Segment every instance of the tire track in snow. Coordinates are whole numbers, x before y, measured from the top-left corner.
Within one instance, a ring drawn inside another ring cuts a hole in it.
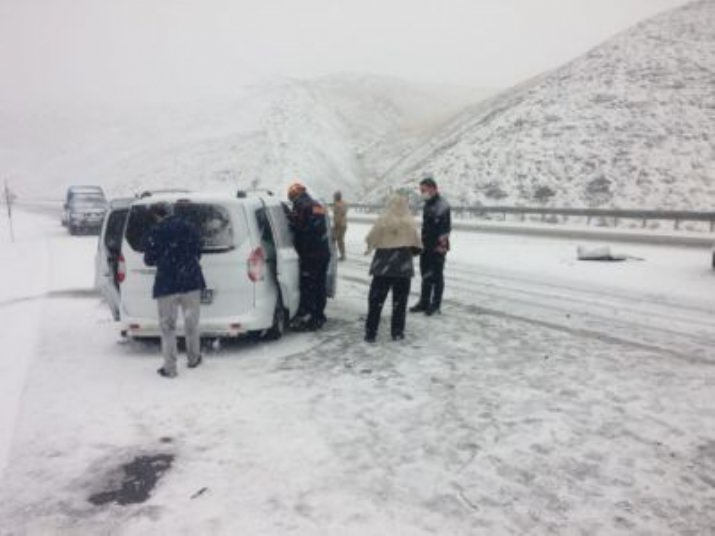
[[[447,286],[460,291],[458,299],[454,297],[443,300],[450,306],[460,308],[471,314],[483,314],[526,323],[587,338],[633,347],[670,356],[693,363],[715,364],[715,360],[711,354],[715,339],[700,336],[696,339],[692,331],[680,331],[660,325],[636,322],[631,319],[615,317],[613,311],[623,311],[623,304],[614,302],[605,304],[580,296],[576,300],[565,297],[554,299],[551,295],[530,290],[526,288],[506,287],[506,292],[488,292],[482,289],[488,284],[480,283],[475,278],[490,278],[476,272],[470,280],[447,275]],[[356,283],[369,285],[370,281],[362,269],[358,276],[354,270],[349,274],[342,273],[341,278]],[[356,268],[367,268],[367,263],[352,261],[344,272]],[[587,311],[577,307],[568,308],[576,302],[600,311]],[[523,298],[528,292],[541,301],[530,301]],[[568,323],[555,321],[554,312],[559,313]],[[582,293],[574,289],[575,294],[598,295],[590,291]],[[469,303],[468,298],[477,298],[482,303]],[[621,297],[620,301],[628,304],[628,300]],[[489,307],[480,304],[489,302]],[[412,295],[419,295],[415,290]],[[577,321],[580,325],[574,326]]]

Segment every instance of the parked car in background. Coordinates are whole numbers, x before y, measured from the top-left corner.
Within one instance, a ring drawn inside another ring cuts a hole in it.
[[[84,185],[86,186],[72,186],[68,188],[63,206],[61,222],[63,226],[69,226],[70,222],[70,217],[73,205],[78,205],[79,201],[86,201],[90,204],[99,205],[106,202],[106,198],[103,189],[98,186]]]
[[[100,200],[106,202],[106,198],[103,190],[100,186],[85,185],[81,186],[71,186],[68,188],[63,206],[62,221],[62,226],[67,226],[69,222],[69,211],[71,203],[75,200],[82,198],[93,201]]]
[[[77,195],[72,198],[67,207],[67,224],[70,234],[75,235],[81,233],[91,232],[96,233],[100,231],[107,209],[107,201],[97,196],[81,196]]]
[[[270,194],[255,193],[235,195],[175,192],[144,195],[140,198],[113,203],[104,221],[96,261],[96,282],[106,299],[114,317],[120,321],[122,331],[132,338],[156,337],[160,335],[156,302],[151,298],[156,269],[143,264],[145,235],[154,224],[150,207],[157,203],[169,203],[175,213],[191,221],[200,231],[203,247],[201,263],[208,288],[202,293],[201,334],[205,337],[236,337],[248,334],[259,334],[269,339],[278,339],[283,335],[289,322],[297,313],[300,299],[299,280],[299,263],[284,205]],[[335,295],[337,269],[336,256],[333,252],[328,284],[330,297]]]

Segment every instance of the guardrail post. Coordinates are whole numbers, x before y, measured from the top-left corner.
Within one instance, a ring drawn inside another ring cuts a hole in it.
[[[643,218],[642,221],[642,228],[646,228],[647,226],[647,222],[648,222],[647,218]]]
[[[679,230],[680,226],[680,220],[677,218],[675,218],[674,221],[674,228],[675,230]]]
[[[7,181],[5,181],[4,190],[4,198],[7,208],[7,212],[9,228],[10,236],[12,242],[15,242],[15,238],[13,220],[12,206],[14,202],[16,197],[14,193],[10,189],[8,185]]]
[[[710,233],[715,232],[715,220],[710,220]]]

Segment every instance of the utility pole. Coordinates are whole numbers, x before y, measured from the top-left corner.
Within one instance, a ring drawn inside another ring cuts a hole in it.
[[[4,184],[4,196],[5,202],[7,206],[7,214],[9,223],[9,227],[11,239],[12,242],[15,242],[14,230],[13,226],[12,207],[15,198],[14,194],[10,191],[7,179]]]

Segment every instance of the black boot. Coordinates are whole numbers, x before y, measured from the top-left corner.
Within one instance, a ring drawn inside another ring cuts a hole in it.
[[[425,315],[429,317],[433,316],[433,315],[441,313],[440,305],[435,304],[430,305],[425,311]]]
[[[420,301],[409,309],[410,313],[416,313],[425,312],[427,309],[423,302]]]
[[[322,329],[328,319],[324,317],[311,317],[304,325],[304,330],[313,332]]]
[[[162,367],[157,370],[157,374],[165,378],[174,378],[178,375],[175,373],[171,373],[167,371],[164,367]]]

